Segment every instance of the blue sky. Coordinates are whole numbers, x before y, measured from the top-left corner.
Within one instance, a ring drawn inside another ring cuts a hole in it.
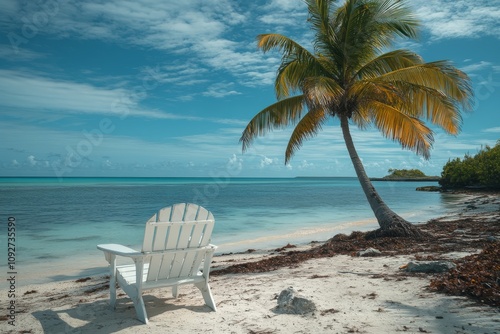
[[[243,154],[239,139],[244,128],[253,115],[275,101],[273,84],[280,57],[277,53],[264,54],[256,48],[255,36],[261,33],[278,32],[293,38],[308,47],[311,33],[306,22],[307,9],[301,0],[258,0],[254,1],[206,0],[83,0],[49,0],[33,1],[1,0],[0,8],[0,176],[173,176],[238,177],[351,176],[355,175],[341,136],[338,121],[331,121],[318,136],[306,142],[288,166],[284,164],[284,152],[291,129],[276,131],[257,139],[252,148]],[[352,130],[355,144],[370,177],[385,176],[389,168],[417,168],[429,175],[439,175],[448,159],[475,153],[485,145],[493,146],[500,137],[500,1],[412,0],[411,5],[422,22],[421,37],[415,41],[404,41],[397,45],[420,53],[426,61],[448,59],[472,78],[476,97],[474,113],[465,114],[461,134],[452,137],[437,128],[430,160],[426,161],[384,138],[374,128],[364,131]]]

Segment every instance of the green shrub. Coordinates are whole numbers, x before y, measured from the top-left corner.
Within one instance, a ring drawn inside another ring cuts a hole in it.
[[[480,187],[497,189],[500,188],[500,139],[493,148],[487,146],[472,157],[467,154],[462,161],[459,157],[447,162],[443,169],[439,183],[444,188]]]

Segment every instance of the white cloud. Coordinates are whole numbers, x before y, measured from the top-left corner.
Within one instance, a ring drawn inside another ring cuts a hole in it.
[[[274,73],[275,66],[263,68],[265,57],[255,46],[255,33],[248,34],[249,29],[253,30],[263,13],[279,9],[283,16],[280,22],[273,22],[279,26],[292,25],[296,20],[305,23],[305,7],[302,1],[275,1],[269,5],[240,3],[228,0],[189,0],[185,1],[127,0],[112,0],[106,1],[90,0],[83,2],[69,0],[67,1],[56,1],[57,7],[49,17],[47,22],[41,26],[38,32],[64,39],[69,38],[94,39],[112,43],[131,45],[166,51],[169,57],[177,57],[183,61],[187,56],[198,64],[189,66],[208,67],[227,71],[239,79],[240,84],[251,86],[256,85],[268,84],[269,80],[262,81],[261,75],[265,72]],[[10,29],[22,35],[22,17],[31,17],[40,12],[40,4],[25,1],[20,8],[12,7],[10,11],[18,14],[12,16]],[[185,80],[184,75],[168,77],[169,81],[175,80],[177,84],[190,84],[190,80]],[[190,78],[194,83],[201,79],[201,69]],[[233,29],[242,29],[242,33]]]
[[[211,171],[224,171],[233,176],[239,175],[243,167],[243,159],[235,154],[227,158],[230,151],[239,151],[237,139],[223,131],[216,134],[211,133],[201,136],[196,140],[191,136],[172,138],[165,142],[148,140],[131,136],[120,135],[113,132],[105,135],[99,140],[90,140],[81,131],[51,130],[39,126],[17,125],[5,123],[0,123],[0,132],[8,138],[10,142],[0,142],[0,164],[5,170],[17,168],[59,177],[86,174],[102,175],[98,173],[113,170],[122,173],[145,173],[149,170],[177,173],[184,175],[191,172],[203,176],[210,176]],[[23,162],[16,166],[11,162],[15,160]]]
[[[500,133],[500,127],[494,127],[492,128],[488,128],[483,130],[482,132],[491,133]]]
[[[36,158],[32,155],[31,155],[27,157],[27,162],[32,166],[36,166],[37,164]]]
[[[491,68],[493,64],[489,62],[483,61],[481,61],[477,63],[470,64],[466,66],[461,67],[460,70],[464,72],[469,74],[470,73],[479,71]]]
[[[300,164],[297,168],[300,170],[306,170],[314,167],[314,164],[312,163],[310,163],[306,160],[302,160]]]
[[[232,177],[238,176],[243,168],[243,159],[240,158],[235,155],[237,154],[233,154],[229,159],[227,164],[226,167],[226,172]]]
[[[8,18],[15,17],[18,12],[19,12],[20,8],[20,2],[16,0],[2,0],[0,3],[0,13],[2,13],[2,20],[0,20],[0,27],[8,28],[9,26],[7,17]]]
[[[219,153],[220,146],[228,143],[230,139],[224,138],[216,142],[206,140],[203,147],[201,141],[189,140],[192,136],[173,138],[168,143],[142,139],[130,136],[118,135],[114,132],[103,134],[101,138],[85,136],[85,133],[92,133],[92,129],[78,131],[60,130],[52,130],[38,126],[22,125],[4,122],[0,126],[1,133],[11,140],[7,142],[0,142],[0,150],[11,155],[34,156],[29,160],[36,161],[50,159],[61,159],[75,153],[85,158],[95,161],[103,159],[112,161],[118,158],[127,161],[133,160],[142,161],[147,161],[178,156],[194,156],[199,158],[200,160],[217,156],[222,157]],[[208,135],[204,138],[216,138]],[[225,157],[227,151],[222,151]]]
[[[242,94],[234,90],[230,90],[229,86],[230,87],[234,86],[233,82],[228,84],[221,83],[217,83],[209,87],[206,92],[203,93],[204,96],[209,96],[217,98],[220,98],[232,95],[239,95]]]
[[[180,64],[171,64],[162,66],[158,65],[154,67],[144,67],[139,75],[143,82],[144,86],[154,88],[159,85],[173,84],[181,86],[188,86],[208,82],[209,80],[203,77],[209,70],[189,61],[185,61]]]
[[[269,25],[272,30],[268,32],[273,32],[284,33],[285,31],[289,31],[290,27],[305,23],[307,16],[307,7],[304,1],[298,0],[272,0],[263,6],[263,14],[258,17],[259,22]]]
[[[15,47],[9,44],[5,45],[0,45],[0,58],[9,61],[33,61],[33,60],[45,57],[46,55],[39,53],[23,48],[19,47]]]
[[[496,37],[500,37],[500,7],[496,1],[483,1],[479,2],[464,0],[415,0],[410,3],[413,6],[417,16],[423,23],[424,27],[430,32],[434,39],[468,37],[476,37],[482,35],[488,35]]]
[[[276,160],[271,158],[265,157],[267,156],[262,156],[260,162],[260,168],[264,168],[268,166],[272,165],[276,163]]]
[[[60,4],[59,13],[53,17],[53,22],[46,29],[61,36],[69,34],[94,39],[126,41],[139,45],[163,49],[172,49],[185,48],[206,38],[213,39],[221,34],[227,29],[227,25],[239,23],[244,17],[237,13],[230,1],[210,1],[190,0],[181,2],[144,0],[134,1],[127,0],[93,1],[79,2],[70,0]],[[219,15],[220,11],[224,11],[224,15]]]
[[[0,70],[0,95],[4,96],[0,104],[6,107],[36,110],[40,112],[47,110],[65,113],[69,112],[107,114],[113,114],[123,117],[137,115],[148,117],[162,118],[168,115],[153,111],[140,109],[138,105],[138,98],[136,92],[118,88],[97,87],[87,84],[54,79],[18,71]]]
[[[132,89],[104,87],[99,87],[84,83],[61,80],[40,75],[35,75],[20,71],[0,70],[0,95],[4,97],[0,102],[0,106],[17,109],[34,112],[39,116],[44,114],[54,118],[54,111],[62,116],[69,113],[113,115],[122,119],[129,117],[140,117],[162,119],[181,119],[197,121],[202,120],[199,118],[173,114],[141,107],[140,103],[148,94],[148,86],[139,86]]]
[[[307,10],[306,5],[305,7],[305,2],[300,0],[271,0],[267,8],[276,10],[278,9],[282,11],[291,11],[298,10],[303,11]]]

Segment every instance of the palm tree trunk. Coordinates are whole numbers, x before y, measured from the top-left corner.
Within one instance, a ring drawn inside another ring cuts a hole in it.
[[[423,232],[390,209],[385,203],[375,189],[366,173],[366,172],[355,148],[350,132],[348,119],[345,115],[340,117],[342,131],[345,143],[355,170],[359,181],[372,210],[374,213],[380,227],[381,228],[368,234],[367,237],[370,238],[386,236],[411,237],[420,238],[424,236]]]

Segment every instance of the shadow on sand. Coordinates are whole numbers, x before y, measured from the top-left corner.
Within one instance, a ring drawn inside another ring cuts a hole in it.
[[[483,333],[496,333],[500,328],[500,324],[497,319],[492,319],[492,317],[484,314],[481,308],[475,303],[461,297],[444,297],[440,303],[430,308],[421,308],[410,305],[411,301],[408,304],[399,302],[387,301],[386,310],[401,313],[401,317],[408,318],[408,325],[401,330],[408,331],[430,333],[468,333],[472,331]],[[465,308],[470,312],[463,313]],[[432,318],[432,321],[422,320]],[[458,313],[458,306],[462,311]],[[425,298],[425,296],[420,296],[420,298]]]
[[[137,328],[133,331],[143,332],[145,324],[136,319],[135,310],[131,301],[128,297],[117,299],[117,306],[115,310],[111,308],[107,300],[99,300],[92,302],[84,302],[72,306],[68,305],[60,308],[55,308],[33,312],[32,314],[40,323],[45,333],[114,333],[127,328]],[[173,304],[174,298],[160,298],[149,295],[144,295],[144,300],[149,319],[163,313],[180,309],[186,309],[196,313],[207,313],[212,311],[208,306],[188,306]],[[165,322],[165,331],[168,332],[168,322]]]

